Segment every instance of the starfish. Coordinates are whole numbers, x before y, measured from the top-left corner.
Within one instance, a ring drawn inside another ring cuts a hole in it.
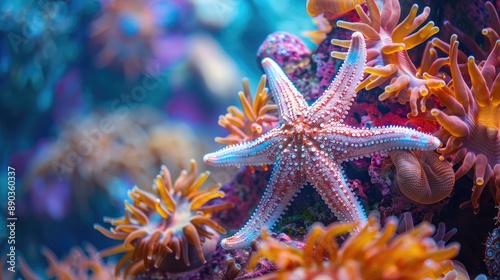
[[[249,247],[251,241],[259,236],[263,228],[271,228],[284,212],[287,206],[306,183],[313,185],[331,210],[340,221],[357,223],[356,232],[366,224],[367,219],[363,209],[343,175],[342,162],[357,159],[378,152],[399,149],[433,150],[440,146],[440,141],[433,136],[407,128],[395,126],[367,128],[357,128],[346,125],[343,121],[356,95],[355,89],[363,76],[366,60],[366,45],[362,34],[356,31],[352,36],[351,44],[345,60],[336,77],[328,88],[318,100],[309,106],[279,66],[270,58],[263,59],[262,64],[267,75],[274,99],[278,107],[279,125],[254,140],[229,146],[204,156],[204,161],[208,164],[216,166],[229,166],[274,164],[271,178],[264,195],[256,210],[246,225],[233,236],[222,240],[221,244],[224,249],[233,249]]]

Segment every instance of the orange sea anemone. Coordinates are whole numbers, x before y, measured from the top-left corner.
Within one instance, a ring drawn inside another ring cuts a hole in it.
[[[367,49],[367,65],[365,72],[370,75],[358,85],[357,90],[364,88],[368,90],[385,85],[385,91],[379,96],[379,100],[393,98],[402,103],[410,102],[411,111],[414,116],[419,112],[417,102],[423,95],[424,97],[420,104],[421,110],[425,110],[425,101],[429,92],[429,88],[442,87],[445,83],[437,72],[421,72],[430,69],[435,69],[435,67],[422,67],[419,71],[412,62],[407,51],[421,44],[439,31],[432,21],[429,22],[419,29],[420,25],[424,23],[430,13],[430,8],[425,7],[422,13],[417,15],[418,5],[413,5],[407,17],[398,24],[401,12],[399,0],[384,0],[383,8],[381,12],[374,0],[366,0],[369,13],[368,16],[359,4],[355,8],[362,22],[356,23],[338,20],[337,26],[354,31],[359,31],[365,36]],[[333,39],[331,43],[348,49],[351,40],[341,40]],[[346,53],[333,51],[331,56],[341,59],[345,58]],[[424,59],[423,64],[429,64],[429,59]]]
[[[220,183],[203,191],[200,188],[209,175],[208,170],[196,177],[196,163],[192,159],[189,172],[184,169],[173,184],[167,167],[163,165],[154,185],[155,194],[147,192],[136,187],[128,193],[133,203],[125,202],[125,217],[113,219],[108,218],[104,219],[114,227],[108,230],[97,224],[95,228],[109,238],[123,241],[123,243],[101,252],[99,256],[107,256],[122,253],[126,253],[117,264],[115,271],[116,276],[125,267],[124,274],[125,278],[136,275],[150,269],[171,272],[180,272],[195,269],[206,262],[206,258],[210,257],[216,246],[211,240],[218,240],[216,231],[225,235],[225,230],[210,218],[212,213],[234,206],[230,203],[207,205],[212,199],[224,197],[224,193],[219,190]],[[198,257],[193,259],[193,253]]]
[[[264,230],[263,240],[258,246],[258,251],[251,257],[248,268],[253,269],[260,258],[266,258],[274,262],[277,267],[277,272],[263,277],[260,279],[425,279],[439,279],[455,273],[453,263],[449,260],[457,255],[460,247],[456,242],[445,246],[438,246],[431,236],[435,227],[425,221],[407,232],[397,235],[396,231],[398,224],[397,219],[393,218],[388,221],[381,231],[377,217],[371,216],[367,224],[358,234],[352,235],[340,246],[336,240],[337,237],[352,230],[357,225],[335,223],[326,228],[320,225],[315,225],[310,232],[305,242],[306,244],[303,250],[287,246],[272,238]]]
[[[432,90],[446,108],[442,110],[436,108],[427,113],[422,113],[418,116],[436,121],[443,127],[436,134],[446,145],[437,151],[445,156],[452,156],[451,165],[462,163],[455,173],[456,180],[474,169],[473,181],[474,181],[471,202],[475,212],[479,212],[479,199],[485,186],[489,185],[497,204],[500,204],[500,74],[497,69],[500,64],[498,58],[500,54],[500,40],[496,41],[495,45],[486,60],[476,64],[474,57],[469,57],[467,61],[467,70],[470,81],[470,86],[463,77],[468,74],[462,73],[458,61],[459,54],[457,36],[453,35],[450,42],[450,54],[449,61],[452,80],[447,87]]]
[[[98,256],[97,251],[93,245],[87,244],[85,247],[87,254],[81,249],[77,247],[72,249],[70,253],[63,260],[59,261],[54,253],[46,247],[42,248],[42,252],[45,256],[49,264],[49,266],[46,271],[47,277],[66,280],[96,280],[121,279],[113,276],[113,265],[104,263]],[[37,280],[44,279],[46,278],[37,276],[28,266],[25,260],[21,257],[20,262],[20,271],[24,279],[29,280]]]
[[[265,87],[266,81],[266,75],[263,75],[257,87],[256,93],[254,99],[250,90],[248,79],[242,79],[243,90],[238,93],[243,111],[234,106],[229,106],[227,110],[227,114],[219,117],[219,125],[227,129],[230,134],[225,137],[216,137],[214,141],[227,145],[231,145],[254,139],[265,133],[277,125],[279,120],[276,114],[272,112],[277,110],[277,106],[270,102],[272,95],[268,94],[268,88]]]

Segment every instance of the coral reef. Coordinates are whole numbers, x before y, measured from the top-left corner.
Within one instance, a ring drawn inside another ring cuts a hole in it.
[[[313,224],[319,221],[325,224],[329,224],[337,220],[337,219],[334,213],[330,211],[325,211],[325,203],[319,193],[315,190],[313,186],[307,185],[297,194],[297,198],[289,204],[287,209],[281,219],[273,227],[273,231],[278,233],[287,234],[296,238],[304,236]],[[361,202],[362,204],[364,201],[356,191],[356,183],[348,180],[350,186]],[[307,201],[308,203],[307,207],[303,207],[302,201]]]
[[[0,5],[0,30],[5,40],[0,43],[1,54],[0,59],[1,63],[0,72],[1,81],[0,88],[2,92],[0,106],[1,110],[7,115],[28,118],[25,114],[33,112],[49,110],[54,102],[54,88],[58,80],[63,76],[69,65],[76,60],[76,54],[79,50],[79,44],[72,34],[75,30],[77,12],[65,1],[31,0],[22,0],[18,1],[3,1]]]
[[[351,31],[339,28],[332,28],[332,23],[327,20],[329,19],[323,18],[319,26],[319,30],[314,32],[322,38],[322,42],[318,42],[318,46],[311,56],[311,69],[294,82],[299,90],[303,94],[306,101],[311,102],[317,100],[329,86],[337,71],[340,67],[342,61],[334,58],[329,54],[333,51],[341,51],[340,47],[332,45],[329,38],[333,37],[345,39],[349,39],[351,36]],[[347,18],[347,15],[352,14],[352,11],[342,18],[353,22],[357,22],[360,20],[354,12],[355,16]]]
[[[15,192],[9,189],[9,201],[0,202],[17,219],[18,274],[3,258],[1,279],[47,279],[122,279],[219,280],[257,278],[264,279],[483,279],[500,275],[500,231],[497,214],[500,203],[500,19],[495,1],[309,0],[298,5],[273,1],[195,0],[100,0],[96,1],[8,0],[0,3],[0,56],[0,135],[1,157],[14,171]],[[198,174],[194,159],[219,168],[211,177],[208,171]],[[55,257],[86,240],[104,250],[98,253],[92,245],[72,250],[66,258]],[[236,106],[229,106],[242,72],[245,76]],[[205,140],[214,136],[221,149],[207,155],[213,144]],[[108,228],[95,224],[105,213],[116,218],[103,218]],[[37,252],[38,244],[48,244],[51,248]],[[249,81],[260,79],[252,92]],[[0,237],[13,236],[3,228]],[[119,71],[97,68],[117,67]],[[173,181],[170,174],[181,174]],[[301,39],[300,32],[312,42]]]
[[[391,216],[397,216],[404,212],[411,212],[413,216],[418,220],[422,220],[426,215],[431,214],[437,215],[449,204],[450,196],[432,204],[422,204],[417,201],[423,199],[415,196],[415,200],[410,199],[403,195],[396,182],[398,176],[395,164],[390,157],[388,153],[381,153],[373,156],[368,168],[369,182],[368,188],[363,192],[367,193],[368,200],[374,209],[379,211],[383,220]],[[419,190],[413,191],[425,194],[424,190],[431,190],[426,188],[427,182],[421,186],[415,185]],[[453,176],[453,171],[445,160],[437,164],[440,165],[447,165],[448,172],[448,176]],[[420,165],[417,158],[415,164]],[[411,159],[416,159],[413,155]],[[453,188],[453,179],[451,185]],[[422,179],[421,183],[425,183]]]
[[[457,233],[457,229],[453,227],[450,231],[446,231],[446,227],[444,223],[440,221],[433,237],[435,241],[439,246],[444,245]],[[405,233],[411,231],[415,229],[415,224],[414,219],[412,213],[408,212],[404,212],[399,219],[399,224],[397,229],[397,233],[400,234]],[[430,212],[424,216],[422,220],[430,224],[432,223],[433,214]]]
[[[280,126],[252,141],[230,146],[213,153],[205,155],[204,159],[206,163],[218,166],[274,164],[273,174],[259,206],[249,222],[234,236],[224,239],[221,244],[224,248],[233,249],[247,247],[263,227],[272,227],[282,214],[284,210],[295,194],[309,181],[321,195],[324,201],[341,222],[359,222],[356,232],[367,220],[363,209],[344,178],[343,171],[339,163],[371,155],[375,152],[397,149],[433,150],[441,144],[437,138],[411,129],[395,126],[357,129],[344,124],[344,118],[356,93],[355,88],[362,77],[366,59],[366,48],[362,33],[357,32],[352,35],[352,42],[344,63],[335,79],[323,96],[310,106],[306,102],[281,69],[272,59],[266,58],[262,63],[268,76],[271,89],[278,106]],[[316,174],[323,174],[319,178]]]
[[[291,34],[283,32],[276,32],[267,36],[266,38],[257,51],[257,58],[261,60],[267,57],[271,58],[277,62],[283,69],[285,73],[291,77],[293,82],[302,72],[309,67],[311,52],[304,42],[299,38]]]
[[[155,194],[147,192],[136,187],[128,193],[133,203],[125,202],[125,216],[114,219],[108,218],[104,219],[114,227],[108,230],[99,225],[94,228],[109,238],[123,241],[123,243],[99,253],[100,257],[122,253],[126,253],[116,265],[115,274],[119,275],[124,267],[124,277],[133,276],[150,269],[175,273],[184,272],[195,269],[203,265],[216,249],[218,241],[217,232],[225,234],[225,230],[210,218],[212,213],[232,207],[232,203],[224,203],[210,206],[206,205],[211,199],[224,197],[224,193],[218,190],[222,187],[218,184],[205,190],[200,188],[209,175],[208,171],[197,176],[196,163],[192,159],[189,171],[182,171],[176,181],[172,183],[169,170],[163,165],[154,185]],[[197,255],[197,259],[192,257],[193,253]]]
[[[265,190],[270,177],[272,168],[265,170],[262,168],[241,168],[237,174],[227,183],[222,186],[221,189],[225,194],[224,201],[231,202],[235,205],[231,210],[221,213],[213,218],[229,229],[237,229],[242,227],[251,216],[254,210],[258,205],[261,198]],[[211,203],[218,203],[218,198]]]
[[[268,35],[257,51],[257,58],[259,62],[266,58],[270,58],[277,62],[291,80],[297,87],[299,91],[303,92],[316,91],[315,81],[313,79],[311,61],[311,51],[303,41],[298,37],[286,32],[275,32]]]
[[[490,277],[494,277],[500,275],[500,228],[496,227],[490,234],[486,240],[485,262],[489,273]]]
[[[78,207],[80,211],[87,212],[86,200],[97,192],[102,191],[110,194],[113,198],[121,200],[126,195],[126,190],[122,191],[121,197],[112,192],[113,186],[119,185],[136,184],[149,189],[158,166],[162,162],[169,165],[172,171],[178,173],[182,169],[187,167],[186,162],[193,157],[200,159],[205,149],[202,144],[197,141],[192,129],[185,124],[172,121],[164,121],[161,114],[144,107],[127,114],[122,112],[105,114],[96,112],[85,118],[80,118],[67,122],[58,141],[44,143],[31,162],[30,176],[26,184],[31,196],[46,196],[55,195],[61,198],[57,203],[51,202],[46,205],[40,205],[39,214],[46,212],[51,218],[60,219],[64,213],[70,211],[68,203]],[[53,200],[48,199],[35,203],[36,205]],[[59,210],[52,214],[49,210],[55,207]]]

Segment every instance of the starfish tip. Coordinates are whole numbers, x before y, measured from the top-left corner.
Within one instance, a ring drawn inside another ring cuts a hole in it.
[[[351,38],[356,38],[358,37],[363,38],[363,34],[361,32],[357,31],[355,32],[351,35],[353,37]]]
[[[233,249],[232,246],[231,247],[229,243],[231,242],[228,242],[228,238],[226,238],[222,240],[220,244],[222,248],[226,250],[230,250]]]
[[[214,163],[214,159],[212,155],[210,154],[206,154],[205,156],[204,154],[203,161],[208,164]]]
[[[266,68],[267,67],[271,67],[275,65],[276,63],[272,58],[266,57],[261,61],[262,66]]]
[[[429,143],[432,147],[432,149],[436,149],[440,147],[441,145],[441,141],[437,138],[435,137],[431,137],[429,141]]]

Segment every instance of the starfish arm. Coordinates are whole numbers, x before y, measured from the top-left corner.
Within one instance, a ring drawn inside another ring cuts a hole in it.
[[[344,62],[335,78],[328,88],[323,94],[311,107],[308,113],[309,118],[313,124],[323,122],[327,122],[331,120],[339,122],[343,119],[349,110],[351,105],[354,100],[356,93],[355,89],[363,77],[367,58],[366,46],[363,35],[356,31],[352,36],[351,44]]]
[[[226,166],[249,165],[253,165],[274,164],[276,160],[276,154],[278,151],[278,143],[282,141],[281,131],[276,128],[272,130],[254,140],[231,145],[212,153],[206,154],[203,159],[205,163],[214,166]]]
[[[270,58],[263,58],[262,63],[263,67],[268,77],[268,81],[275,101],[278,107],[278,112],[280,120],[280,124],[291,124],[298,116],[305,115],[308,108],[308,106],[302,95],[295,87],[277,63]]]
[[[360,158],[366,156],[370,156],[376,152],[381,152],[398,149],[423,150],[433,150],[438,148],[441,144],[440,140],[432,135],[420,132],[413,129],[397,126],[378,127],[361,129],[355,128],[345,125],[341,125],[325,130],[324,138],[327,140],[322,142],[326,150],[331,152],[331,157],[338,161],[351,160]]]
[[[339,165],[326,156],[318,154],[318,162],[321,162],[320,167],[309,167],[310,171],[314,171],[314,175],[308,180],[311,183],[321,196],[330,209],[335,215],[340,222],[354,222],[359,223],[355,231],[361,229],[367,221],[366,215],[361,205],[353,193],[345,179],[342,171]]]
[[[305,183],[303,176],[294,165],[292,161],[280,161],[279,159],[274,167],[270,182],[257,208],[250,219],[243,228],[234,235],[221,241],[221,246],[228,250],[248,247],[254,239],[260,236],[262,229],[266,228],[270,229],[276,222],[292,200],[294,196]],[[290,170],[297,170],[296,172]]]

